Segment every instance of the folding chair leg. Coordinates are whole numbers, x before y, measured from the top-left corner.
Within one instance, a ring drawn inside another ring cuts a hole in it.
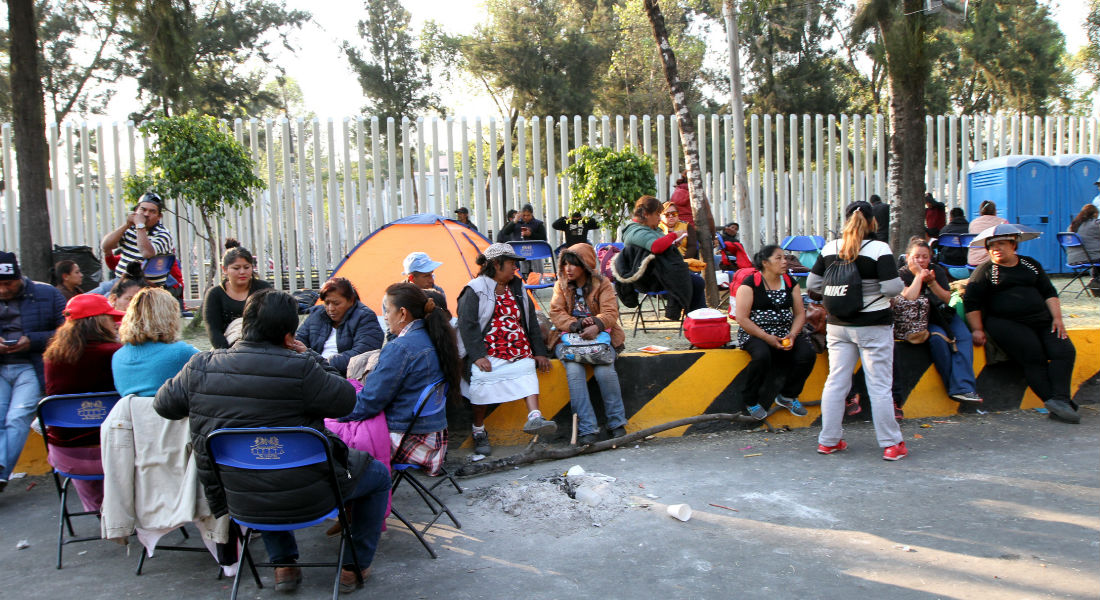
[[[433,491],[441,485],[449,481],[456,489],[457,493],[461,494],[464,492],[453,476],[445,468],[441,468],[439,479],[431,485],[426,487]]]
[[[431,546],[425,539],[420,531],[409,521],[394,507],[391,506],[391,513],[399,519],[416,537],[428,552],[433,559],[439,558]]]
[[[247,527],[242,534],[244,541],[241,552],[241,562],[247,562],[259,588],[263,587],[249,552],[250,531]],[[238,594],[240,583],[242,570],[239,565],[235,575],[231,591],[231,600],[236,600]]]
[[[339,592],[342,566],[342,559],[343,553],[346,543],[346,530],[342,530],[340,540],[338,551],[339,560],[337,560],[335,577],[334,578],[332,599],[337,600],[339,596]]]
[[[410,484],[420,492],[422,497],[432,510],[436,517],[429,525],[429,527],[437,520],[441,512],[446,514],[452,521],[457,529],[462,527],[459,522],[447,506],[425,486],[419,480],[412,476],[409,476]],[[431,498],[435,503],[439,505],[439,511],[426,498],[424,498],[425,494]]]
[[[60,495],[60,499],[57,548],[57,556],[56,569],[62,569],[62,556],[64,541],[64,534],[65,528],[68,518],[66,504],[66,491],[64,486]],[[70,532],[72,531],[71,524],[69,524]]]

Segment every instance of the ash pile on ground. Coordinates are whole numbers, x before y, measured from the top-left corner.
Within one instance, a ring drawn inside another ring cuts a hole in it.
[[[525,525],[532,524],[560,536],[582,528],[601,527],[629,508],[640,506],[629,497],[637,487],[623,480],[598,473],[580,473],[568,476],[559,472],[532,479],[526,477],[466,491],[468,505],[477,505],[499,510],[507,515],[524,521]]]

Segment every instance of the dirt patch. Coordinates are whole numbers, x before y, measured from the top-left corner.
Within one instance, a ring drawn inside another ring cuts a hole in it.
[[[603,526],[630,508],[643,506],[631,502],[630,494],[635,493],[638,487],[620,479],[595,473],[566,477],[559,472],[532,479],[528,477],[467,490],[467,505],[502,511],[505,515],[522,520],[525,527],[534,527],[558,537],[584,529]]]

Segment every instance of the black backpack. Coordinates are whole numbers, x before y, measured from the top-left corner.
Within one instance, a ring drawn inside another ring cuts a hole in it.
[[[855,260],[846,261],[838,258],[826,268],[823,277],[823,288],[822,293],[824,306],[829,314],[841,320],[848,320],[855,316],[866,307],[882,296],[877,297],[866,303],[863,302],[862,278],[859,273]],[[869,242],[864,242],[860,249],[864,246]]]

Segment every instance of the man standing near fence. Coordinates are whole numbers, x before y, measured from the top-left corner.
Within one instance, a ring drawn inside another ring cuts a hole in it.
[[[161,222],[163,202],[157,193],[149,192],[142,196],[134,210],[117,229],[107,234],[102,240],[101,247],[105,254],[116,253],[121,258],[115,268],[115,277],[122,277],[126,272],[126,267],[133,261],[143,261],[158,255],[173,253],[174,241],[172,234]],[[163,287],[167,278],[167,272],[157,275],[146,276],[149,283]]]

